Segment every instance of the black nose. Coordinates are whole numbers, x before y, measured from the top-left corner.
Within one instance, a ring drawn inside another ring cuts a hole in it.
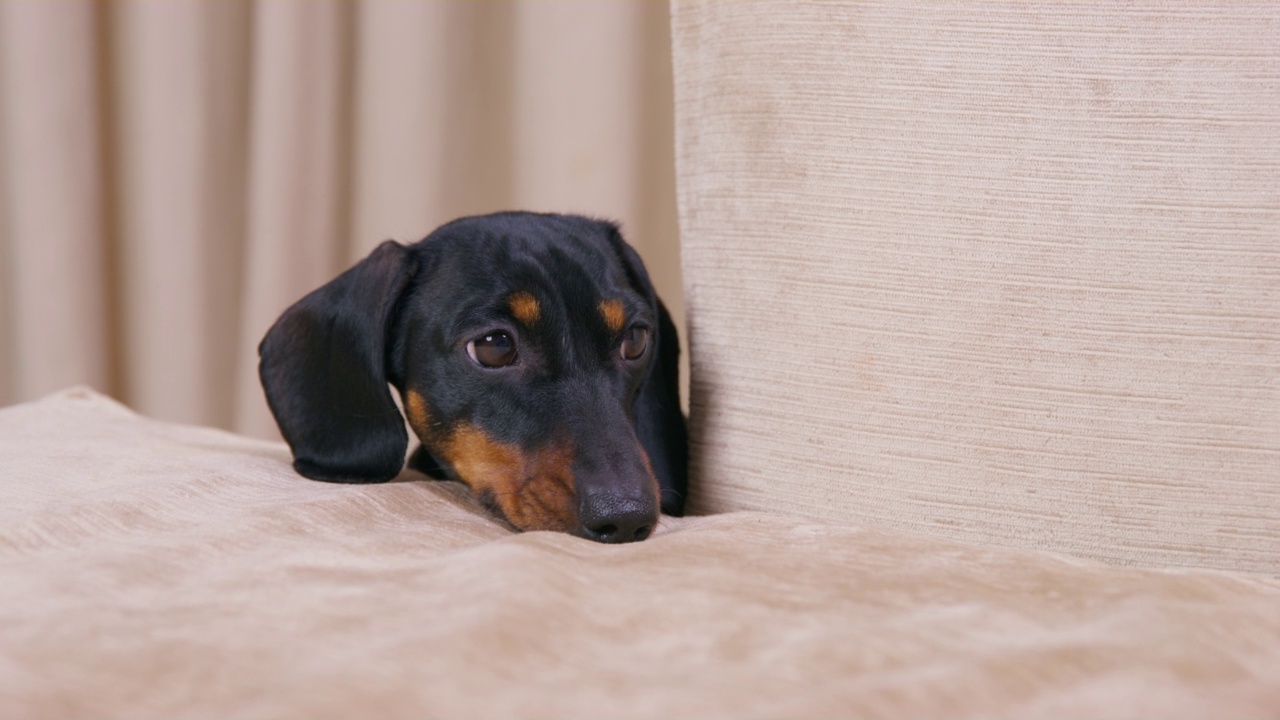
[[[583,500],[580,509],[580,518],[584,536],[592,540],[605,543],[624,543],[644,540],[651,534],[657,520],[657,509],[655,503],[604,495],[597,495]]]

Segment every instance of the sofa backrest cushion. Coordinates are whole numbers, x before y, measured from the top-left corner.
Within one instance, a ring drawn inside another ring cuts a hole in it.
[[[680,3],[673,4],[678,186],[692,364],[693,510],[761,509],[901,528],[968,540],[1057,550],[1127,564],[1280,570],[1280,3],[1126,4]]]

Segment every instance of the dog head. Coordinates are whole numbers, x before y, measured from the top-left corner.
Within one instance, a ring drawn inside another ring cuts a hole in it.
[[[674,324],[652,287],[641,260],[612,224],[577,216],[505,213],[452,221],[413,246],[386,241],[361,262],[286,310],[260,343],[260,375],[269,404],[302,475],[319,480],[362,483],[388,481],[402,470],[409,437],[388,385],[399,392],[410,426],[421,442],[410,464],[430,474],[463,482],[491,509],[520,530],[559,530],[604,542],[640,541],[654,529],[660,511],[681,514],[686,482],[686,429],[678,398],[678,347]]]

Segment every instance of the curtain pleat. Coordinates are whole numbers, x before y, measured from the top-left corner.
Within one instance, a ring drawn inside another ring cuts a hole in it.
[[[3,319],[0,355],[0,400],[37,396],[75,382],[106,388],[112,387],[107,261],[109,229],[106,222],[101,93],[96,70],[99,52],[98,10],[90,3],[0,3],[0,223],[0,315]]]
[[[256,375],[256,344],[279,312],[389,238],[411,242],[456,216],[516,208],[582,212],[619,220],[649,263],[661,292],[677,312],[681,308],[675,227],[667,7],[659,3],[302,2],[293,0],[205,2],[0,2],[0,404],[30,399],[67,385],[85,382],[159,418],[227,427],[258,436],[276,436]]]
[[[479,212],[509,204],[509,86],[506,68],[510,10],[506,5],[437,3],[378,3],[362,6],[358,23],[353,155],[354,187],[350,259],[361,257],[384,239],[413,240],[454,216]]]
[[[261,3],[254,7],[254,35],[255,41],[248,190],[249,206],[246,234],[245,301],[240,326],[237,429],[254,434],[268,434],[273,421],[260,412],[261,393],[256,375],[256,344],[277,315],[290,304],[337,274],[348,260],[343,246],[347,238],[349,182],[347,137],[349,124],[351,5],[329,3]]]
[[[238,282],[246,198],[244,188],[247,29],[250,20],[242,3],[175,3],[153,0],[104,6],[109,16],[110,105],[114,164],[111,179],[116,188],[124,370],[119,391],[134,407],[145,414],[188,422],[228,425],[232,408],[226,388],[232,377]]]

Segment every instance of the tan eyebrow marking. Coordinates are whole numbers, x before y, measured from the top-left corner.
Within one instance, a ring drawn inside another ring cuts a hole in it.
[[[537,299],[529,293],[521,291],[512,294],[508,299],[508,305],[514,317],[524,325],[530,326],[537,322],[540,317],[540,305]]]
[[[625,313],[621,301],[614,299],[601,300],[598,307],[606,326],[612,331],[617,332],[621,330],[625,320]]]

